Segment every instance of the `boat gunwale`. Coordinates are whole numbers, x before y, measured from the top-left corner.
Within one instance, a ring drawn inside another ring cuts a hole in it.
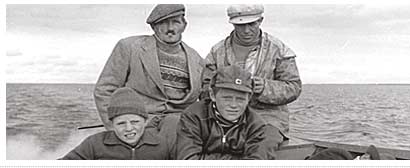
[[[367,150],[369,146],[356,145],[350,144],[346,144],[334,142],[329,142],[314,140],[302,138],[297,138],[306,141],[305,143],[297,144],[291,144],[283,145],[279,147],[278,151],[293,150],[291,149],[309,148],[313,147],[317,150],[313,153],[315,153],[321,150],[329,148],[338,148],[346,150],[355,155],[355,156],[364,154]],[[379,147],[377,147],[378,152],[381,153],[386,153],[391,155],[395,157],[396,159],[401,160],[410,160],[410,150],[395,149]]]

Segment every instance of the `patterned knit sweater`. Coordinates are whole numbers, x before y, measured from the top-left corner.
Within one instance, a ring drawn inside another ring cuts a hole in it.
[[[187,93],[189,92],[190,86],[188,66],[186,57],[186,53],[183,50],[180,43],[174,45],[170,45],[165,43],[161,41],[157,37],[157,53],[159,61],[160,66],[160,70],[161,76],[165,91],[169,99],[175,100],[179,100],[184,98]]]

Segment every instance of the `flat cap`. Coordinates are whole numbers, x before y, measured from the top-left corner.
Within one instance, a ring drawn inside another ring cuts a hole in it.
[[[235,64],[233,64],[233,65],[220,68],[218,70],[216,74],[215,85],[215,87],[220,88],[226,88],[244,92],[248,92],[251,93],[252,91],[252,84],[251,73],[245,70],[239,66]]]
[[[256,21],[261,18],[264,11],[264,9],[263,5],[259,5],[241,4],[235,4],[237,5],[232,5],[227,8],[227,14],[229,17],[229,22],[233,24],[243,24],[250,23]]]
[[[151,24],[159,22],[168,18],[180,15],[184,15],[185,13],[185,8],[183,4],[159,4],[155,6],[148,17],[146,21],[146,23]]]

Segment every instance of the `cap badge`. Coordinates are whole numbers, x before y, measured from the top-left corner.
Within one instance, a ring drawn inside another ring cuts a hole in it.
[[[242,84],[242,80],[240,79],[236,79],[235,82],[235,84],[240,85]]]

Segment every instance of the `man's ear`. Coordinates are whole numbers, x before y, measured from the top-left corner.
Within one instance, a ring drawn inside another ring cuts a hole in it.
[[[111,120],[109,120],[110,123],[113,128],[114,124],[113,119],[112,118]]]
[[[211,87],[209,90],[209,95],[212,101],[215,102],[216,102],[216,97],[213,89]]]
[[[253,95],[253,91],[252,93],[248,93],[248,105],[249,103],[250,102]]]
[[[262,24],[264,17],[261,17],[258,21],[259,26]]]
[[[187,25],[188,24],[185,24],[183,29],[182,33],[185,32]]]
[[[187,22],[184,15],[182,15],[181,18],[182,22],[183,20],[184,26],[182,33],[183,32],[187,29],[186,28],[188,23]]]
[[[153,30],[156,35],[157,32],[155,28],[155,25],[154,24],[150,24],[151,29]]]
[[[148,117],[147,119],[146,117],[144,120],[144,127],[146,127],[148,125],[149,121]]]

